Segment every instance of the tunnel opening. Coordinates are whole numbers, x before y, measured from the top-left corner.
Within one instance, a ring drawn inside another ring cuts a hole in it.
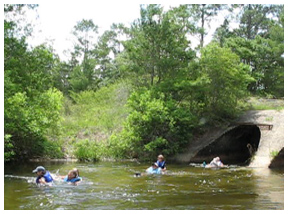
[[[197,153],[191,160],[191,162],[204,162],[209,163],[213,158],[218,156],[224,164],[249,165],[253,156],[257,150],[260,142],[261,134],[259,127],[255,125],[240,125],[226,133],[204,148]]]

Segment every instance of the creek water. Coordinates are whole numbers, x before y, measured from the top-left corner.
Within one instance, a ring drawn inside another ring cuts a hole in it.
[[[167,209],[171,210],[188,209],[203,209],[207,210],[222,209],[284,209],[284,171],[266,169],[242,167],[231,167],[227,169],[205,169],[201,167],[195,167],[188,165],[168,165],[167,175],[151,175],[138,177],[134,177],[135,172],[144,172],[149,164],[129,162],[69,163],[63,162],[59,163],[47,162],[42,163],[26,163],[14,165],[6,165],[4,179],[4,210],[21,210],[25,209],[40,210],[62,210],[66,209],[89,210],[99,209],[103,210],[144,209]],[[53,174],[66,175],[70,169],[77,167],[83,180],[77,187],[60,181],[56,182],[51,186],[43,186],[39,187],[35,183],[36,176],[32,172],[38,165],[42,165]]]

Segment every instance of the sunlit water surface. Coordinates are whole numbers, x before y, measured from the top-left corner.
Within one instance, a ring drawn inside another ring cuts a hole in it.
[[[97,209],[171,209],[274,209],[284,209],[284,174],[283,170],[256,169],[241,167],[232,167],[228,169],[213,170],[200,167],[194,167],[187,165],[169,165],[168,170],[166,175],[154,175],[138,177],[134,177],[134,173],[139,172],[143,172],[150,164],[141,164],[133,162],[111,162],[89,163],[55,163],[48,162],[44,163],[35,163],[11,165],[5,166],[4,185],[4,209],[40,209],[38,210],[47,209],[86,209],[90,210]],[[38,187],[35,183],[35,175],[31,172],[39,165],[43,165],[52,173],[64,175],[72,168],[77,167],[83,180],[77,187],[60,181],[56,182],[50,187],[46,186]]]

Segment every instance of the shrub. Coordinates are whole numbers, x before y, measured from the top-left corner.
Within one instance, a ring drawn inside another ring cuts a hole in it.
[[[48,132],[56,134],[60,128],[60,123],[61,118],[60,113],[62,106],[62,100],[63,96],[61,92],[55,89],[50,89],[34,97],[28,97],[25,92],[19,92],[10,97],[5,100],[5,109],[4,113],[5,121],[5,126],[4,130],[6,136],[10,136],[8,146],[11,151],[14,151],[15,155],[22,158],[28,157],[30,158],[36,155],[39,156],[45,154],[45,147],[42,143],[46,141],[46,136]],[[13,147],[9,144],[13,144]]]
[[[74,154],[76,157],[77,158],[82,161],[95,161],[99,160],[99,157],[98,146],[96,142],[90,141],[88,139],[84,139],[77,142],[74,146]]]
[[[187,144],[189,139],[191,136],[191,131],[196,119],[187,109],[180,106],[169,96],[165,96],[163,93],[152,90],[143,90],[132,93],[128,101],[128,106],[132,108],[132,111],[128,117],[123,129],[118,139],[118,143],[122,143],[124,145],[130,150],[135,152],[134,156],[144,159],[154,158],[157,154],[161,153],[167,155],[172,155],[177,153]]]
[[[11,138],[12,136],[8,134],[5,134],[4,139],[4,161],[10,161],[13,157],[15,154],[14,150],[13,152],[13,147],[14,147],[12,143],[11,142]]]
[[[248,93],[247,88],[249,83],[250,83],[254,80],[249,74],[250,67],[240,62],[239,56],[238,56],[229,49],[220,47],[216,43],[212,43],[207,46],[201,50],[200,66],[201,74],[206,76],[208,80],[208,84],[206,86],[206,90],[204,95],[203,93],[205,106],[204,111],[207,115],[215,120],[229,118],[233,118],[238,112],[237,108],[239,100],[247,97]]]

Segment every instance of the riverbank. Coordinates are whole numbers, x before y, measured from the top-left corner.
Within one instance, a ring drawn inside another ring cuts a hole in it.
[[[57,159],[53,158],[32,158],[34,159],[29,159],[28,162],[60,162],[58,163],[65,162],[72,162],[70,163],[77,162],[81,163],[90,162],[92,161],[81,161],[80,159],[74,158],[61,158]],[[120,159],[106,158],[102,158],[97,161],[102,162],[133,162],[140,163],[138,159]]]
[[[128,109],[123,105],[127,102],[128,92],[125,84],[120,83],[116,86],[106,89],[97,95],[108,93],[107,96],[112,97],[114,96],[121,97],[121,105],[115,113],[114,109],[114,104],[118,99],[107,101],[104,96],[94,96],[94,93],[85,93],[85,98],[85,103],[81,103],[84,99],[80,99],[82,95],[76,98],[82,101],[77,104],[66,102],[67,105],[64,117],[62,133],[60,136],[49,137],[57,144],[62,144],[62,155],[56,158],[52,158],[46,155],[43,157],[29,158],[34,162],[48,161],[59,162],[95,161],[126,161],[133,160],[133,152],[127,156],[123,155],[126,149],[125,144],[111,143],[111,139],[117,138],[117,135],[122,129],[123,124],[128,114]],[[237,120],[214,127],[212,126],[194,134],[187,147],[181,149],[186,152],[179,153],[173,156],[169,156],[168,159],[171,162],[186,163],[203,161],[203,159],[196,160],[191,158],[195,156],[200,151],[214,142],[222,136],[234,129],[236,123],[251,124],[256,123],[269,124],[278,123],[279,118],[283,120],[283,115],[277,116],[280,111],[284,112],[284,110],[251,110],[243,113]],[[247,100],[249,109],[254,109],[259,107],[266,108],[283,109],[284,100],[280,100],[257,98],[254,97]],[[284,132],[281,129],[274,134],[272,138],[278,139],[277,142],[282,142]],[[106,123],[105,120],[109,120],[115,116],[112,115],[120,113],[118,119],[114,118],[112,123]],[[205,161],[209,161],[214,155],[219,156],[219,154],[210,154],[210,156],[206,156]],[[91,116],[95,111],[102,115],[95,118]],[[97,101],[100,106],[102,106],[102,110],[92,105]],[[277,148],[270,151],[273,155],[282,148]],[[249,129],[241,129],[240,132],[247,132]],[[272,131],[273,133],[277,128],[277,124]],[[108,126],[103,126],[104,123]]]

